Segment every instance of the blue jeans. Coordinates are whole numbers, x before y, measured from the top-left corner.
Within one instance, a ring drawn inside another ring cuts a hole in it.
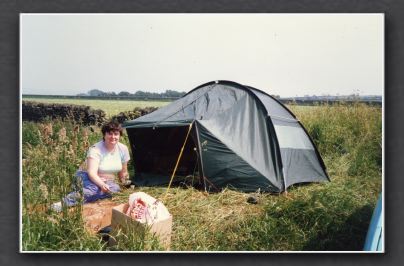
[[[104,192],[94,183],[90,179],[87,172],[78,170],[76,174],[77,181],[82,183],[83,203],[93,202],[99,199],[109,198],[113,196],[109,192]],[[64,202],[66,206],[74,206],[79,203],[81,199],[81,195],[77,188],[72,192],[67,195],[67,196],[63,198],[63,202]],[[111,192],[115,193],[120,191],[120,186],[113,181],[106,181],[105,183],[109,186]]]

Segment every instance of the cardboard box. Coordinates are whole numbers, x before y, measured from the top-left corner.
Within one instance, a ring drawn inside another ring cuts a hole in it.
[[[150,233],[154,234],[160,242],[161,246],[168,250],[170,249],[172,226],[172,214],[167,219],[155,222],[151,225],[144,224],[137,221],[126,215],[126,212],[130,204],[125,203],[112,208],[111,233],[112,236],[116,235],[117,231],[120,229],[127,232],[132,232],[142,234],[147,227]],[[111,237],[108,245],[112,245],[116,244],[113,237]]]

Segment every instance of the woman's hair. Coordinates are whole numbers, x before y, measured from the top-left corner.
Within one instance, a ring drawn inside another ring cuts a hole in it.
[[[107,132],[111,132],[118,131],[120,134],[121,137],[123,133],[123,129],[120,124],[121,123],[119,123],[115,121],[111,121],[103,125],[101,130],[104,137]]]

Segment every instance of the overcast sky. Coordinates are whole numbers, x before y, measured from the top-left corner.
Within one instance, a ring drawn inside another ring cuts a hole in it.
[[[21,19],[21,44],[20,48],[21,62],[21,88],[23,94],[73,95],[95,89],[114,92],[127,91],[134,93],[138,90],[154,92],[162,92],[168,89],[186,92],[204,83],[215,80],[229,80],[254,87],[282,97],[312,95],[345,95],[356,93],[363,95],[382,95],[384,88],[384,14],[124,14],[22,14]]]

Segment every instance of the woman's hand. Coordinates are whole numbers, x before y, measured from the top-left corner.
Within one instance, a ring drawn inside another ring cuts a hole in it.
[[[102,186],[100,187],[102,192],[107,193],[107,192],[111,192],[111,191],[108,185],[104,183],[100,185]]]

